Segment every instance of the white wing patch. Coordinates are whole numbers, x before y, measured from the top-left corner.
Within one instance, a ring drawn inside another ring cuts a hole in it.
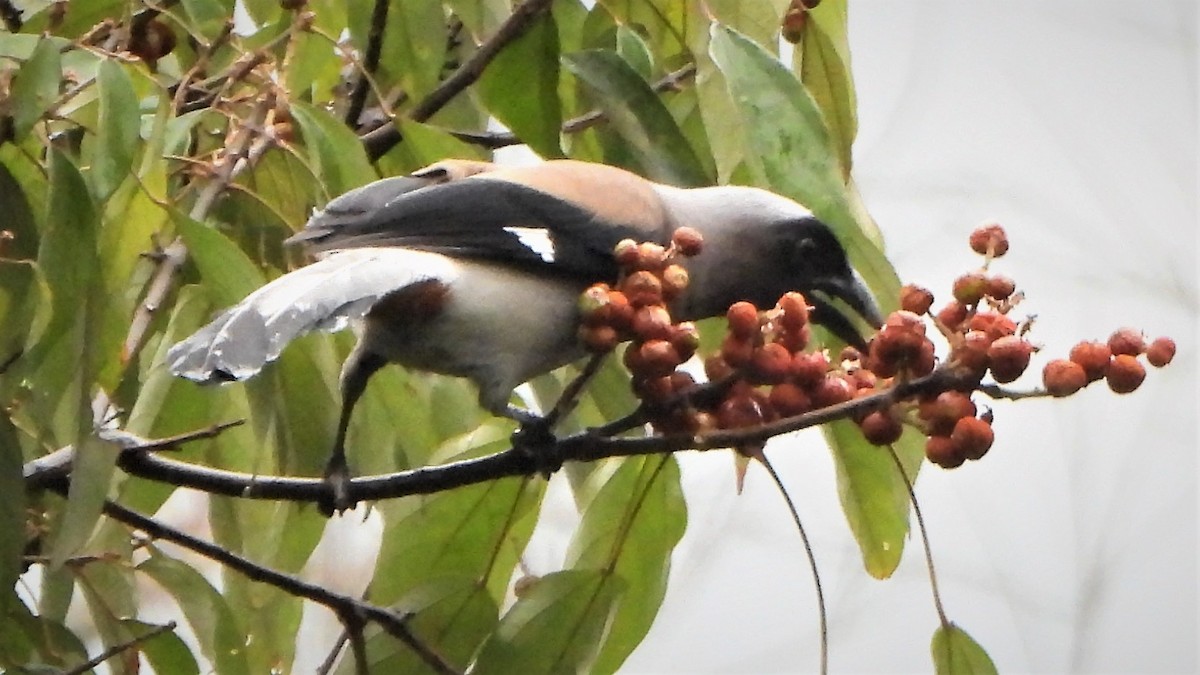
[[[555,262],[555,247],[548,230],[541,228],[531,228],[512,226],[503,229],[517,237],[520,243],[541,257],[544,262],[551,263]]]

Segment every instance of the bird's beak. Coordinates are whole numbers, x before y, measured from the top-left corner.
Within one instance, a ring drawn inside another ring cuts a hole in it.
[[[871,292],[856,271],[851,276],[826,279],[815,286],[815,290],[821,291],[831,298],[840,300],[852,309],[873,328],[879,328],[883,322],[882,314]],[[841,340],[860,349],[866,349],[867,342],[853,320],[831,303],[820,298],[813,298],[809,300],[815,308],[815,320],[823,325]]]

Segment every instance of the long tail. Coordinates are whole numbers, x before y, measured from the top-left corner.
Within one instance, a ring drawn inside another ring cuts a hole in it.
[[[276,359],[290,341],[312,330],[342,331],[354,319],[360,318],[384,296],[422,280],[437,279],[449,282],[455,274],[454,262],[439,254],[396,248],[366,248],[340,251],[270,282],[218,316],[208,325],[170,349],[167,356],[168,366],[173,374],[204,384],[248,379],[258,373],[265,364]]]

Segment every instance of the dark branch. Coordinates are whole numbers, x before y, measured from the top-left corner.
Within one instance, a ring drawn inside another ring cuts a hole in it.
[[[491,150],[523,144],[523,141],[511,132],[487,132],[455,131],[451,134],[462,141],[484,147]],[[695,75],[696,65],[690,63],[666,75],[652,85],[654,91],[660,93],[665,91],[678,89],[681,82]],[[601,110],[593,110],[564,122],[561,129],[564,134],[578,133],[607,119]]]
[[[408,116],[412,120],[423,123],[440,110],[456,96],[477,80],[487,66],[504,47],[524,33],[536,17],[549,8],[552,0],[526,0],[512,11],[513,12],[492,37],[479,46],[469,59],[448,77],[433,91],[417,104]],[[363,135],[361,139],[369,157],[377,159],[386,153],[403,138],[394,124],[388,124]]]
[[[265,583],[297,597],[304,598],[329,608],[344,621],[348,616],[376,622],[387,632],[401,641],[410,648],[435,672],[452,675],[457,672],[436,653],[414,636],[407,626],[407,616],[398,614],[389,609],[361,601],[353,597],[333,592],[321,586],[258,564],[210,542],[200,539],[133,511],[112,501],[106,501],[103,511],[107,516],[130,527],[144,532],[153,538],[169,541],[237,571],[253,581]],[[55,487],[65,491],[65,483]]]
[[[353,129],[357,128],[370,86],[370,78],[378,69],[388,14],[390,0],[375,0],[363,62],[352,92],[345,117],[345,123]]]
[[[566,461],[593,461],[609,457],[641,455],[742,446],[764,442],[775,436],[853,416],[918,395],[952,389],[972,389],[978,383],[955,369],[943,367],[928,376],[910,381],[872,395],[756,427],[707,433],[695,436],[676,435],[623,438],[608,437],[595,429],[558,439],[554,447],[559,459]],[[119,457],[119,466],[131,475],[216,494],[244,498],[318,502],[327,496],[328,486],[322,479],[255,475],[205,467],[138,450],[126,450]],[[518,449],[509,450],[477,458],[383,475],[356,478],[351,481],[349,496],[355,501],[387,499],[419,494],[428,494],[508,477],[529,476],[539,473],[542,468],[528,452]],[[45,484],[49,479],[26,466],[26,484],[30,487]]]

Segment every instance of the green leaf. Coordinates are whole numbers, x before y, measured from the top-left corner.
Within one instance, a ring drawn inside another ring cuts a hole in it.
[[[591,672],[606,631],[623,591],[619,579],[607,578],[602,572],[593,570],[565,570],[541,577],[524,590],[511,609],[503,616],[497,629],[483,647],[472,672],[481,675],[496,673],[550,673]]]
[[[90,159],[92,184],[98,202],[107,199],[128,176],[139,144],[140,112],[132,83],[126,70],[115,59],[105,59],[100,65],[97,76],[99,95],[99,117],[96,138]]]
[[[986,652],[970,635],[953,623],[939,627],[934,633],[931,643],[931,650],[936,672],[940,675],[994,675],[998,672],[994,664]]]
[[[843,169],[843,177],[848,179],[852,165],[852,145],[857,131],[856,98],[850,66],[850,54],[846,27],[847,17],[845,0],[830,0],[811,10],[803,32],[802,39],[795,54],[800,63],[801,80],[823,113]]]
[[[185,642],[173,631],[165,631],[150,639],[138,643],[138,648],[144,655],[148,663],[156,673],[168,673],[182,675],[199,674],[199,666]],[[131,619],[127,619],[122,622],[130,633],[136,637],[148,634],[160,628],[160,626]]]
[[[413,634],[432,647],[458,671],[465,672],[479,646],[490,636],[498,622],[499,608],[497,603],[485,589],[472,579],[463,577],[446,577],[433,580],[412,590],[396,604],[395,609],[412,615],[407,624]],[[373,673],[425,675],[430,667],[408,647],[375,626],[369,629],[366,644],[367,663]],[[337,671],[338,675],[355,675],[357,666],[352,655],[348,654],[342,658]]]
[[[3,592],[5,597],[0,599],[0,607],[6,607],[7,611],[0,615],[0,642],[0,666],[14,673],[26,672],[20,669],[26,666],[33,667],[56,666],[60,671],[89,659],[82,640],[59,622],[46,617],[33,615],[13,588],[5,588]]]
[[[24,485],[21,477],[23,459],[17,430],[5,415],[0,418],[0,534],[0,568],[0,588],[13,588],[21,574],[25,542],[24,530],[26,518],[26,502]],[[9,609],[6,604],[16,599],[6,595],[0,595],[0,616],[8,615]]]
[[[894,270],[869,235],[875,226],[865,220],[843,178],[844,174],[834,144],[819,107],[801,83],[769,53],[743,36],[725,26],[713,25],[711,56],[723,73],[740,118],[740,127],[746,136],[747,150],[746,159],[763,185],[805,204],[836,233],[855,267],[885,306],[898,296],[899,282]]]
[[[614,673],[645,636],[653,623],[665,594],[672,552],[686,528],[686,505],[683,497],[678,466],[674,458],[668,455],[626,458],[590,502],[568,550],[567,565],[574,569],[596,569],[604,574],[603,584],[617,584],[625,593],[618,605],[607,637],[593,666],[595,672]]]
[[[478,83],[478,89],[489,112],[512,131],[533,150],[544,158],[563,157],[560,142],[562,115],[557,91],[559,76],[559,54],[558,33],[552,13],[546,12],[536,18],[524,33],[501,51],[484,71]]]
[[[616,31],[616,46],[618,55],[625,61],[644,79],[649,80],[653,70],[653,56],[645,42],[638,33],[625,25],[618,25]]]
[[[870,444],[864,439],[856,424],[845,420],[839,420],[822,427],[835,461],[839,497],[848,522],[862,553],[865,569],[873,576],[881,579],[889,577],[900,562],[909,529],[910,494],[904,480],[887,450]],[[911,480],[915,480],[923,455],[923,438],[913,430],[906,430],[900,441],[893,446]]]
[[[405,119],[398,119],[396,123],[405,141],[398,144],[390,151],[378,160],[380,171],[385,175],[402,175],[445,158],[487,159],[487,154],[478,147],[464,142],[438,127]]]
[[[505,0],[447,0],[446,4],[461,21],[477,43],[481,43],[497,29],[510,13],[510,3]]]
[[[292,102],[291,111],[295,120],[300,126],[310,159],[319,180],[330,197],[335,196],[372,181],[378,177],[371,165],[357,137],[351,130],[324,110],[299,102]]]
[[[587,85],[600,109],[605,113],[611,126],[627,144],[638,172],[654,180],[682,186],[696,186],[712,184],[712,177],[706,174],[700,161],[659,97],[628,63],[612,52],[592,50],[567,55],[562,58],[568,69]]]
[[[216,305],[223,307],[233,305],[264,284],[265,279],[261,271],[239,247],[215,229],[197,221],[176,210],[171,210],[171,216],[188,249],[191,259],[198,269]]]
[[[10,104],[12,108],[14,138],[19,140],[29,133],[33,126],[57,100],[62,78],[62,69],[59,45],[53,39],[41,38],[37,43],[28,59],[21,67],[12,84]]]
[[[162,587],[173,597],[189,623],[204,655],[219,673],[234,675],[249,673],[245,651],[246,636],[241,627],[241,622],[222,597],[195,568],[150,548],[151,556],[136,567],[138,571],[144,573]]]

